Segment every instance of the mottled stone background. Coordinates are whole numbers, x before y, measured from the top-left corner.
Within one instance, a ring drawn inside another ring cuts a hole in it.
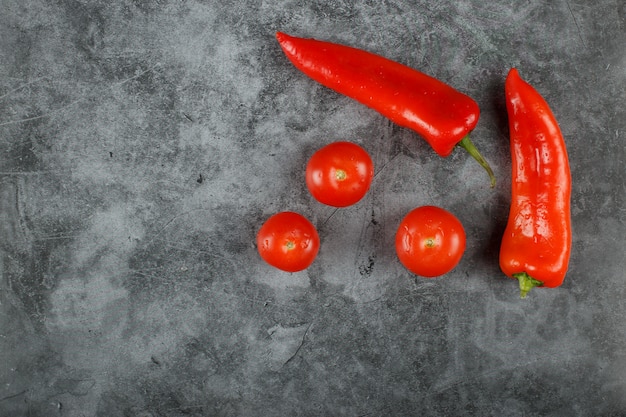
[[[0,416],[13,416],[622,416],[626,415],[626,152],[626,7],[623,0],[390,1],[0,0]],[[516,284],[500,272],[497,254],[510,203],[510,161],[503,81],[512,65],[548,99],[566,137],[573,175],[573,248],[569,274],[560,289],[534,289],[526,300],[520,300]],[[416,134],[396,126],[374,112],[311,81],[288,62],[274,38],[275,31],[339,42],[376,52],[426,72],[474,97],[483,111],[472,139],[495,169],[499,184],[490,190],[485,172],[461,150],[443,160]],[[432,281],[410,275],[398,262],[392,245],[399,220],[411,209],[422,204],[435,204],[454,212],[466,226],[468,245],[464,258],[452,273]],[[368,197],[352,207],[336,210],[315,202],[304,187],[303,166],[315,149],[336,140],[356,141],[371,153],[377,173]],[[307,271],[288,275],[262,263],[254,245],[255,233],[266,218],[281,210],[298,210],[317,225],[323,244],[317,260]]]

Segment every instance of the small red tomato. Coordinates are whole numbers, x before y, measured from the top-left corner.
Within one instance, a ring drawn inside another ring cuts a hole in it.
[[[415,209],[408,213],[401,222],[397,231],[395,244],[397,255],[400,261],[409,271],[424,277],[436,277],[451,271],[459,262],[466,248],[466,237],[464,229],[460,221],[451,213],[441,208],[432,206],[423,206]]]
[[[313,197],[321,203],[336,207],[344,207],[354,204],[363,198],[371,184],[374,172],[372,159],[366,151],[358,145],[350,142],[334,142],[316,151],[308,162],[306,169],[306,184]]]
[[[297,213],[287,211],[275,214],[268,219],[260,229],[257,235],[257,246],[260,256],[270,265],[287,272],[296,272],[306,269],[314,260],[317,255],[320,244],[319,236],[313,224],[303,216]]]

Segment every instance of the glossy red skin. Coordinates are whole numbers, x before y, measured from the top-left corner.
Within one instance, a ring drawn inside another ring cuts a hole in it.
[[[316,81],[377,111],[397,124],[412,129],[423,137],[440,156],[447,157],[456,145],[473,130],[479,119],[479,107],[473,99],[439,80],[399,63],[375,54],[351,47],[323,41],[295,37],[279,32],[276,37],[285,54],[295,67]]]
[[[531,86],[520,78],[518,71],[514,68],[509,71],[505,84],[506,103],[509,119],[512,166],[512,197],[509,218],[502,240],[500,254],[500,267],[508,277],[524,272],[547,287],[561,286],[567,271],[570,257],[572,236],[570,207],[571,177],[567,152],[561,131],[555,117],[544,98]]]
[[[464,229],[460,221],[451,213],[441,208],[433,206],[422,206],[411,211],[403,218],[397,230],[395,243],[397,256],[401,263],[410,271],[423,277],[432,278],[446,274],[456,267],[460,261],[466,248],[466,237]]]
[[[332,143],[316,151],[308,161],[305,175],[307,187],[315,199],[324,204],[336,207],[345,207],[355,204],[363,198],[370,187],[374,173],[373,161],[366,150],[354,143],[342,141]]]
[[[257,235],[257,248],[260,255],[267,263],[274,267],[287,272],[297,272],[305,269],[310,266],[315,259],[319,250],[320,240],[316,229],[310,221],[298,213],[286,211],[271,216],[261,227]]]

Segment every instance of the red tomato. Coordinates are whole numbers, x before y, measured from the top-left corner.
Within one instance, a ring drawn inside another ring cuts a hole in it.
[[[306,169],[306,184],[313,197],[321,203],[336,207],[344,207],[354,204],[363,198],[370,186],[374,172],[372,160],[367,152],[359,145],[349,142],[334,142],[316,151],[308,162]]]
[[[415,209],[408,213],[401,222],[398,229],[395,242],[397,255],[400,261],[409,271],[424,277],[434,277],[442,275],[452,270],[459,262],[466,248],[466,236],[461,222],[451,213],[441,208],[432,206],[423,206]]]
[[[257,235],[257,246],[260,256],[270,265],[287,272],[296,272],[306,269],[314,260],[317,255],[320,244],[319,236],[313,224],[303,216],[297,213],[287,211],[275,214],[268,219],[260,229]]]

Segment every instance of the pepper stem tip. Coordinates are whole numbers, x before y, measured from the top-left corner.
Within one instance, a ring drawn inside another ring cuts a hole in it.
[[[473,143],[471,141],[468,134],[457,144],[468,152],[487,172],[490,178],[490,184],[491,188],[494,188],[496,184],[496,179],[492,169],[489,164],[480,153]]]
[[[525,272],[520,272],[522,273],[518,273],[511,275],[515,278],[518,279],[519,283],[520,291],[520,298],[525,299],[529,291],[533,288],[537,286],[542,286],[543,282],[535,279]]]

